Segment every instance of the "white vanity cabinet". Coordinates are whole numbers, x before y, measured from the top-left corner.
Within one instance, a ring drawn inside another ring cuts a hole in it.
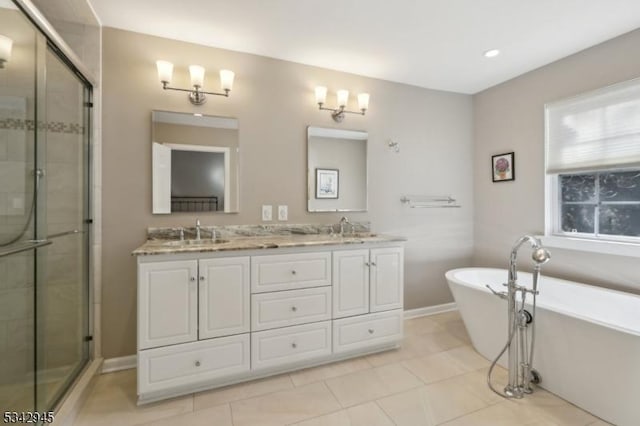
[[[335,319],[375,312],[385,311],[402,308],[403,304],[403,268],[403,247],[386,247],[382,248],[336,251],[333,254],[333,315]]]
[[[401,243],[392,242],[352,245],[340,244],[263,250],[251,249],[227,251],[162,254],[138,256],[138,386],[139,404],[180,395],[398,347],[403,335],[403,247]]]
[[[213,259],[203,259],[199,261],[199,330],[198,335],[200,340],[210,338],[249,332],[250,326],[250,260],[249,256]]]
[[[143,349],[196,341],[198,332],[197,315],[198,294],[197,290],[198,264],[197,260],[158,262],[140,264],[138,270],[138,348]]]
[[[403,249],[398,247],[390,247],[386,248],[378,248],[370,250],[370,312],[377,312],[403,308],[404,275],[404,260]]]

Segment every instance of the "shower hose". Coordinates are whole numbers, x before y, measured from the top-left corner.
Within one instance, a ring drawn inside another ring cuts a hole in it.
[[[34,170],[35,178],[35,185],[33,193],[32,201],[28,216],[23,228],[19,231],[18,235],[14,237],[7,241],[0,242],[0,247],[5,247],[15,243],[21,239],[25,234],[28,230],[34,215],[36,202],[39,190],[39,186],[40,180],[43,174],[41,169]]]

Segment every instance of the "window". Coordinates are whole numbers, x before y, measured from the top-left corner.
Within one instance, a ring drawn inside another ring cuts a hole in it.
[[[546,199],[547,217],[547,235],[578,237],[601,240],[640,243],[640,80],[636,79],[551,104],[545,106],[547,195]]]
[[[611,171],[576,174],[560,174],[557,180],[560,190],[559,227],[562,232],[571,233],[578,233],[596,237],[605,236],[640,237],[640,169],[628,171]]]

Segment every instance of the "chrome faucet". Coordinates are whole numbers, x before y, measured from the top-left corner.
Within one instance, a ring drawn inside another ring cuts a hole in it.
[[[197,241],[201,240],[201,224],[199,219],[196,219],[196,239]]]
[[[535,311],[538,282],[541,265],[549,261],[551,255],[542,245],[540,240],[530,235],[524,235],[517,240],[513,246],[510,254],[508,274],[507,292],[497,292],[487,285],[493,294],[503,299],[507,299],[508,305],[508,333],[507,343],[491,365],[487,377],[488,384],[492,391],[506,398],[522,398],[524,394],[532,392],[531,383],[539,381],[539,374],[532,368],[535,339]],[[518,285],[517,276],[517,251],[528,241],[533,251],[532,258],[534,262],[533,283],[532,289]],[[491,373],[499,358],[503,355],[508,350],[508,383],[502,394],[491,385]],[[532,294],[533,300],[533,311],[529,312],[525,310],[525,300],[528,293]],[[530,323],[530,341],[527,335],[527,329]],[[517,292],[521,292],[521,297],[517,298]]]
[[[345,224],[351,224],[349,220],[346,216],[343,216],[340,220],[339,222],[340,226],[340,234],[341,236],[344,235],[344,228]]]

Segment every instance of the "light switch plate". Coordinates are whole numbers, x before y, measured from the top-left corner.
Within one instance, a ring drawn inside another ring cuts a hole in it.
[[[288,219],[288,206],[286,205],[279,205],[278,208],[278,220],[281,221],[287,221]]]
[[[271,221],[272,219],[272,206],[270,205],[262,205],[262,221]]]

